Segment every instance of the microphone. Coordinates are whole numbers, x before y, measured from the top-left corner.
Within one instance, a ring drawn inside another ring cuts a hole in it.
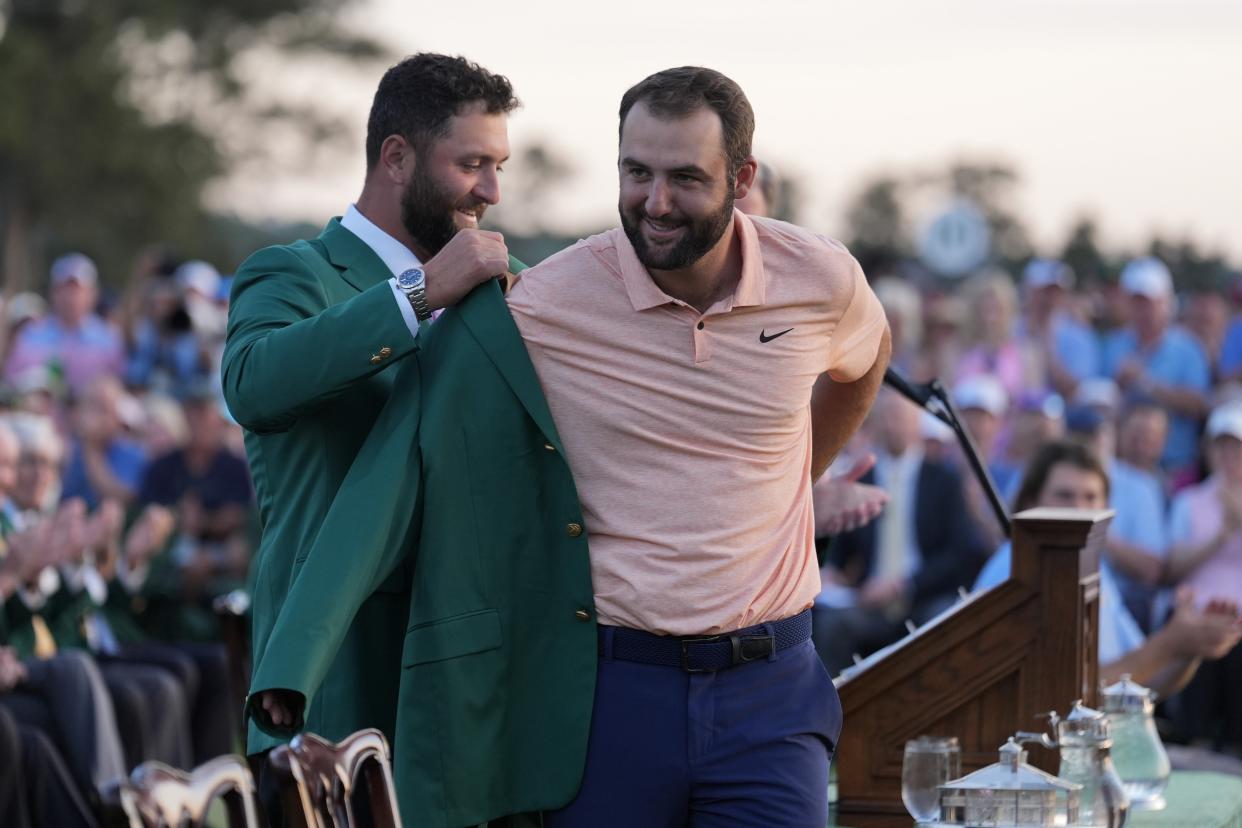
[[[891,387],[919,406],[925,408],[928,401],[933,395],[929,386],[911,383],[894,368],[890,365],[886,370],[883,380],[885,384]]]

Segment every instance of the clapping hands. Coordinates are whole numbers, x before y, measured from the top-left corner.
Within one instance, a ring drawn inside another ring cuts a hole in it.
[[[1242,639],[1242,616],[1236,603],[1226,599],[1214,598],[1205,603],[1201,608],[1197,607],[1193,590],[1183,587],[1176,592],[1175,611],[1168,625],[1177,635],[1177,640],[1184,655],[1211,660],[1219,659],[1231,651]]]

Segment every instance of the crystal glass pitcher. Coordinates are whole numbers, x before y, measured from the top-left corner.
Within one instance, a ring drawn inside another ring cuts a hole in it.
[[[1113,743],[1107,716],[1102,712],[1085,707],[1079,699],[1065,718],[1055,723],[1060,756],[1059,778],[1082,785],[1078,825],[1096,828],[1124,828],[1129,819],[1129,801],[1127,793],[1111,759],[1110,752]]]
[[[1154,704],[1152,691],[1132,681],[1129,675],[1124,675],[1119,682],[1102,690],[1103,706],[1108,718],[1113,740],[1112,760],[1128,794],[1132,808],[1139,810],[1158,810],[1165,806],[1163,795],[1171,769],[1169,759],[1155,726],[1153,714]]]

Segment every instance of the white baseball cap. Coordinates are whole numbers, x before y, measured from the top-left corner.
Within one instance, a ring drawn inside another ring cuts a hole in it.
[[[1143,257],[1129,262],[1122,271],[1120,282],[1124,291],[1133,295],[1140,295],[1152,299],[1170,298],[1173,294],[1172,277],[1166,265],[1156,257]]]
[[[1227,436],[1242,440],[1242,403],[1236,402],[1231,402],[1220,406],[1213,410],[1207,422],[1206,432],[1209,439]]]
[[[53,263],[50,270],[51,282],[54,287],[69,281],[75,281],[88,286],[96,286],[98,278],[97,268],[91,259],[82,253],[70,253],[56,259]]]
[[[1032,290],[1050,286],[1058,286],[1067,290],[1073,287],[1075,279],[1075,275],[1071,267],[1060,260],[1044,258],[1034,258],[1026,266],[1023,273],[1023,282],[1025,287]]]
[[[1009,402],[1008,395],[1003,385],[995,376],[988,374],[981,374],[964,379],[957,384],[954,390],[954,401],[959,409],[981,409],[999,418],[1005,415]]]
[[[945,443],[950,443],[956,438],[953,430],[936,416],[927,411],[923,411],[920,420],[920,435],[921,439]]]
[[[191,260],[180,265],[174,273],[174,277],[183,288],[196,291],[206,297],[213,299],[217,296],[221,277],[216,268],[207,262],[200,260]]]
[[[1115,413],[1121,406],[1121,393],[1119,388],[1113,380],[1106,378],[1090,378],[1081,381],[1077,387],[1073,402],[1077,405],[1095,408],[1103,408]]]

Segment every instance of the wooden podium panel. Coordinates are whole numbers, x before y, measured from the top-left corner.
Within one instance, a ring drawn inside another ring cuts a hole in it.
[[[909,828],[911,820],[899,798],[904,742],[921,735],[957,736],[961,745],[963,773],[997,761],[997,748],[1017,730],[1043,731],[1047,723],[1038,716],[1052,710],[1065,714],[1075,699],[1097,703],[1098,560],[1112,512],[1036,508],[1014,516],[1012,575],[1007,582],[968,598],[906,638],[874,655],[836,680],[844,712],[844,727],[836,755],[838,775],[837,821],[855,828]],[[1055,773],[1056,755],[1035,747],[1031,752],[1031,762]]]

